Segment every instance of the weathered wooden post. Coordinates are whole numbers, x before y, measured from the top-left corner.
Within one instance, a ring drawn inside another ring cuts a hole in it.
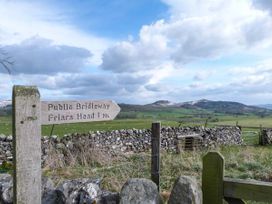
[[[41,112],[40,107],[40,95],[38,89],[33,86],[14,86],[12,99],[13,109],[13,153],[14,175],[13,183],[14,201],[15,204],[41,204],[41,127],[40,116]]]
[[[216,152],[208,152],[203,158],[203,165],[202,180],[203,202],[203,204],[223,204],[224,195],[223,188],[224,165],[224,159],[222,155],[220,153]]]
[[[259,135],[259,145],[265,145],[264,142],[264,138],[262,125],[260,123],[260,127],[258,128],[260,128]]]
[[[104,121],[113,120],[120,111],[120,107],[113,101],[109,100],[59,101],[40,101],[40,95],[38,89],[34,86],[14,86],[13,89],[13,137],[14,135],[13,144],[14,182],[14,204],[41,204],[41,132],[41,124],[57,124],[72,123],[96,121]]]
[[[159,192],[160,188],[160,146],[161,140],[160,142],[161,127],[161,123],[159,122],[153,122],[152,125],[151,144],[151,150],[152,148],[151,157],[151,180],[155,183],[157,184],[158,190]]]
[[[204,127],[206,128],[208,124],[208,117],[205,121]]]

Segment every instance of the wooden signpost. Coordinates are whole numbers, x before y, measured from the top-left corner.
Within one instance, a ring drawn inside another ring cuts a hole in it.
[[[14,177],[13,183],[14,189],[14,204],[41,204],[41,128],[41,124],[54,124],[73,123],[95,121],[102,121],[113,120],[120,111],[120,107],[112,101],[107,100],[97,101],[92,100],[88,101],[66,101],[40,102],[40,95],[38,89],[33,86],[14,86],[12,99],[13,107],[13,149]]]
[[[51,101],[41,102],[41,110],[42,112],[41,123],[45,125],[50,124],[78,123],[79,122],[102,121],[113,120],[117,115],[120,111],[120,107],[114,102],[109,100],[103,100],[99,101],[95,100],[83,101]]]
[[[13,86],[13,96],[12,100],[13,108],[13,163],[15,168],[13,178],[13,196],[15,204],[41,204],[41,143],[40,102],[40,95],[38,89],[35,87],[31,87]]]

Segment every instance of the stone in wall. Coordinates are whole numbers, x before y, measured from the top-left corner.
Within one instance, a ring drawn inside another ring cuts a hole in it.
[[[134,179],[129,179],[124,185],[120,193],[120,204],[143,204],[141,203],[150,204],[161,204],[162,200],[158,191],[156,184],[150,180],[142,178],[132,178]]]
[[[43,177],[42,182],[42,204],[81,204],[85,203],[108,204],[115,204],[119,203],[119,193],[116,193],[103,190],[100,188],[100,184],[101,180],[99,179],[91,179],[85,178],[70,180],[66,180],[61,183],[56,187],[54,185],[51,179]],[[9,204],[13,203],[13,187],[12,176],[8,174],[0,174],[0,204]]]
[[[186,176],[180,176],[176,181],[171,192],[168,204],[202,204],[202,191],[197,182],[195,178]]]

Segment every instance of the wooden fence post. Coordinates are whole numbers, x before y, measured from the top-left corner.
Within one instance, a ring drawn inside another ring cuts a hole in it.
[[[14,175],[13,183],[14,201],[15,204],[41,204],[41,138],[40,107],[40,95],[38,89],[32,86],[14,86],[12,99],[13,109],[13,153]]]
[[[203,204],[223,204],[224,195],[223,188],[224,165],[224,159],[222,155],[220,153],[216,152],[208,152],[203,158],[203,165],[202,180],[203,202]]]
[[[204,127],[206,128],[208,124],[208,119],[206,119],[205,122]]]
[[[161,140],[160,142],[161,127],[161,123],[159,122],[153,122],[152,125],[151,144],[151,150],[152,148],[151,157],[151,180],[155,183],[157,184],[158,190],[159,192],[160,190],[160,146]]]
[[[259,138],[259,145],[264,145],[263,129],[261,123],[260,125]]]

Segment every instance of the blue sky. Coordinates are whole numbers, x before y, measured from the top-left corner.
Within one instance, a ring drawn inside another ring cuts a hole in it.
[[[39,1],[29,0],[0,0],[0,47],[12,57],[14,64],[11,68],[12,74],[8,74],[4,68],[0,67],[0,100],[10,99],[13,84],[38,85],[43,100],[82,99],[112,99],[120,103],[138,103],[143,104],[162,99],[166,99],[176,102],[196,100],[204,98],[212,100],[231,100],[251,104],[259,104],[272,103],[272,33],[272,0],[205,0],[137,0],[132,1],[120,0],[62,0],[58,1],[48,0]],[[0,53],[0,59],[6,57]]]

